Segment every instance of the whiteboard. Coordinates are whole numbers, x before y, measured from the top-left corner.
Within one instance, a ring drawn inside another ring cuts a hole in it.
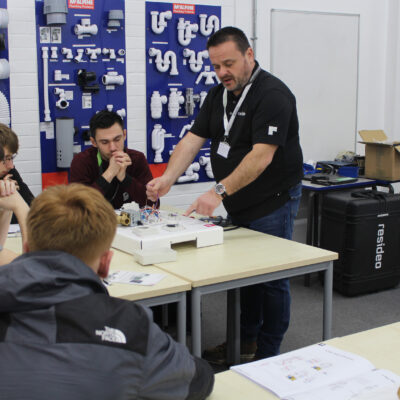
[[[296,97],[300,128],[300,138],[305,162],[309,160],[333,160],[340,151],[355,151],[357,136],[356,127],[357,113],[358,66],[359,44],[359,15],[279,10],[271,10],[271,72],[287,84]]]

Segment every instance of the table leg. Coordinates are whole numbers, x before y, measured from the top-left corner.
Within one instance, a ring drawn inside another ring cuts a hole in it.
[[[180,299],[177,303],[177,338],[178,342],[184,345],[186,345],[186,292],[182,292],[180,298]]]
[[[316,226],[315,219],[318,218],[318,196],[313,192],[309,192],[308,202],[307,215],[307,227],[306,240],[306,244],[310,245],[314,245],[315,237],[316,233],[315,228]],[[309,273],[304,276],[304,286],[308,287],[310,286],[311,276]],[[317,209],[317,214],[316,212]],[[317,228],[318,230],[318,225]]]
[[[332,301],[333,279],[333,261],[329,261],[328,267],[324,273],[324,294],[323,317],[323,340],[327,340],[331,338],[332,318]]]
[[[240,363],[240,289],[232,289],[227,291],[227,361],[228,365],[234,365]]]
[[[192,316],[191,314],[192,325],[191,330],[192,328],[192,353],[194,356],[201,357],[201,293],[199,288],[193,288],[191,294],[191,310]]]

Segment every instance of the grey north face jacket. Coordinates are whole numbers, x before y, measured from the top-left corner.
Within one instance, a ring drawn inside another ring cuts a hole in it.
[[[213,372],[205,361],[191,356],[187,349],[176,342],[153,322],[150,310],[132,302],[111,297],[96,274],[80,260],[66,253],[49,251],[24,254],[8,265],[0,268],[0,399],[61,400],[93,399],[97,400],[142,399],[172,400],[185,399],[203,399],[211,393],[214,380]]]

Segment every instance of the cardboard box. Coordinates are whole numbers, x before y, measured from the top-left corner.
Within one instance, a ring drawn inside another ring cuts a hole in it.
[[[400,180],[400,142],[388,142],[387,137],[383,130],[362,130],[358,132],[363,140],[359,142],[365,144],[365,176],[368,178],[385,180],[390,181]]]

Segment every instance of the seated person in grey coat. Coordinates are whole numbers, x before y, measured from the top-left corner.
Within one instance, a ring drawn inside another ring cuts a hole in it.
[[[133,302],[110,297],[101,279],[107,277],[113,253],[110,248],[116,229],[116,217],[112,207],[98,190],[79,184],[46,188],[32,203],[27,220],[27,241],[24,245],[25,253],[9,264],[0,268],[0,379],[1,397],[8,400],[19,399],[39,400],[46,399],[68,400],[93,399],[98,400],[146,399],[169,400],[206,398],[212,390],[214,379],[213,373],[206,361],[193,357],[183,345],[177,343],[154,323],[149,309]]]

